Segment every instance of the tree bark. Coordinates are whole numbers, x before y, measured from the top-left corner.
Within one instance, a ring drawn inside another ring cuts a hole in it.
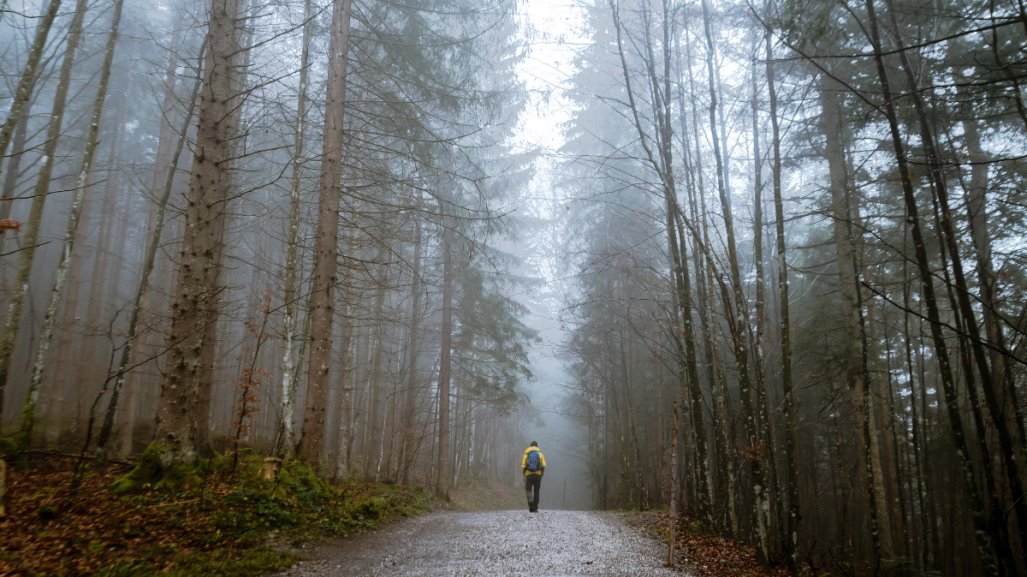
[[[439,408],[438,415],[438,453],[435,495],[445,500],[449,500],[450,481],[449,424],[451,364],[453,319],[453,285],[455,272],[453,268],[452,244],[452,233],[447,227],[443,232],[443,282],[440,355],[438,383]]]
[[[329,62],[328,92],[325,104],[325,122],[319,190],[318,220],[315,244],[312,285],[308,313],[311,325],[312,345],[307,374],[307,397],[301,436],[297,450],[298,455],[309,464],[320,464],[325,432],[325,414],[332,362],[333,333],[340,211],[344,119],[347,65],[350,35],[351,0],[340,0],[333,4]]]
[[[151,279],[166,222],[165,215],[172,190],[176,170],[186,139],[187,127],[191,125],[199,94],[201,83],[196,81],[188,101],[188,108],[178,129],[162,130],[162,140],[174,138],[175,144],[165,167],[154,174],[153,191],[159,198],[152,216],[149,236],[140,272],[140,278],[131,309],[126,339],[122,347],[115,373],[107,377],[114,380],[101,427],[97,436],[96,449],[99,458],[107,456],[109,442],[120,402],[120,395],[126,381],[138,339],[142,337],[140,326],[144,312],[144,303],[150,291]],[[201,62],[206,50],[206,42],[200,50]],[[173,74],[175,66],[169,66],[168,73]],[[165,100],[166,106],[172,95],[168,93]],[[168,90],[172,90],[173,83],[169,83]],[[172,57],[173,63],[178,58]]]
[[[295,395],[297,388],[297,373],[295,364],[298,335],[297,324],[299,281],[301,269],[299,232],[300,218],[300,201],[302,185],[302,172],[306,161],[305,155],[310,48],[314,15],[312,1],[305,0],[303,33],[297,96],[296,122],[294,133],[293,163],[290,187],[288,228],[286,246],[284,293],[284,319],[283,324],[284,344],[282,354],[280,392],[282,403],[282,413],[275,453],[286,459],[292,457],[295,447],[294,415],[295,411]]]
[[[204,68],[204,79],[198,115],[197,140],[187,199],[185,236],[182,245],[168,341],[169,355],[159,401],[156,440],[162,443],[172,461],[189,463],[210,449],[201,442],[206,436],[209,415],[203,410],[204,400],[210,397],[214,342],[211,337],[220,313],[220,262],[224,250],[223,237],[230,193],[232,141],[238,128],[229,119],[241,95],[233,92],[233,69],[240,51],[237,26],[240,17],[238,0],[213,0],[207,37],[209,49]]]

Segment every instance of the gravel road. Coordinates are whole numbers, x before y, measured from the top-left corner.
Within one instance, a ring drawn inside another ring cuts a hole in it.
[[[309,560],[301,562],[278,577],[561,577],[573,576],[664,577],[684,575],[661,566],[666,550],[658,543],[627,524],[623,516],[615,513],[544,510],[534,514],[523,511],[506,511],[471,513],[437,512],[404,521],[379,530],[324,544],[307,553]]]

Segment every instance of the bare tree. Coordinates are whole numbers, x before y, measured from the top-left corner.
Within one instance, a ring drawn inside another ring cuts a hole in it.
[[[37,79],[38,67],[43,57],[46,44],[53,24],[59,12],[62,0],[51,0],[45,8],[36,28],[36,33],[29,53],[12,100],[11,107],[3,124],[0,128],[0,168],[1,168],[13,135],[15,128],[24,118],[31,100],[31,94]],[[6,379],[0,378],[0,387]],[[2,394],[0,394],[0,403],[2,403]]]
[[[707,69],[710,100],[709,109],[711,139],[716,167],[717,181],[726,238],[731,293],[722,285],[722,297],[734,348],[734,353],[742,399],[742,413],[747,445],[743,451],[749,464],[753,494],[753,508],[752,527],[756,544],[757,558],[763,561],[769,560],[769,497],[770,489],[767,476],[765,449],[761,441],[758,403],[759,394],[752,379],[746,323],[748,318],[746,301],[742,286],[731,204],[725,181],[726,169],[721,147],[721,139],[718,135],[718,104],[714,70],[715,52],[708,1],[702,0],[703,21],[707,50]]]
[[[90,119],[90,126],[86,140],[84,153],[74,190],[70,213],[68,217],[61,255],[45,315],[29,386],[29,395],[23,410],[21,429],[22,445],[29,446],[35,421],[35,405],[42,382],[43,371],[47,364],[59,307],[64,292],[82,212],[84,198],[99,138],[99,133],[111,72],[114,54],[119,34],[123,4],[122,0],[115,0],[110,31],[104,54],[104,58]],[[85,2],[81,2],[76,18],[78,29],[75,34],[79,34],[85,11]]]
[[[310,47],[314,14],[311,0],[305,0],[303,32],[296,110],[296,124],[294,130],[294,142],[292,176],[290,186],[288,227],[285,266],[284,299],[284,342],[281,367],[281,386],[282,410],[279,437],[277,444],[279,453],[284,457],[289,458],[295,449],[294,416],[295,395],[297,387],[296,355],[298,299],[301,267],[299,233],[300,215],[301,179],[305,156],[310,55]]]
[[[767,26],[764,33],[766,65],[766,78],[771,129],[773,198],[775,225],[775,244],[777,261],[781,362],[782,409],[784,420],[785,486],[788,506],[784,545],[786,561],[793,576],[799,572],[799,525],[801,512],[799,496],[799,474],[796,451],[796,407],[793,387],[789,281],[782,184],[783,165],[781,147],[781,136],[771,29]],[[764,6],[769,7],[769,0]]]
[[[28,220],[22,243],[14,293],[9,301],[6,322],[0,337],[0,416],[3,411],[3,398],[10,375],[11,364],[21,325],[24,302],[29,293],[29,282],[36,254],[45,206],[49,196],[57,149],[60,140],[77,47],[81,39],[86,7],[85,1],[80,1],[70,24],[65,51],[53,100],[44,151],[44,159],[35,184]],[[12,105],[12,110],[0,134],[0,164],[7,146],[13,124],[25,103],[22,99],[22,90],[26,100],[34,78],[31,72],[38,63],[38,55],[33,53],[23,75],[17,98]],[[23,420],[20,444],[26,449],[30,439],[26,438],[25,424],[34,422],[35,403],[39,393],[39,386],[31,387],[27,401],[23,408],[29,412],[28,418]],[[48,12],[37,31],[36,41],[41,52],[53,18]],[[53,11],[60,3],[55,0],[50,4]]]

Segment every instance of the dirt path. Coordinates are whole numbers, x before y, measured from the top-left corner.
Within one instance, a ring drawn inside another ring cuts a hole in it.
[[[626,524],[623,516],[611,513],[544,510],[536,514],[520,511],[469,513],[438,512],[405,521],[384,529],[323,545],[309,553],[310,560],[301,562],[279,577],[559,577],[572,576],[664,577],[684,575],[662,567],[665,551],[661,545]]]

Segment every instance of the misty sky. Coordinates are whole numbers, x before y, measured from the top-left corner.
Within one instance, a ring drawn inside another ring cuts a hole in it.
[[[545,283],[543,290],[523,295],[522,301],[532,312],[524,322],[539,332],[542,341],[534,350],[531,363],[536,379],[527,389],[542,424],[524,426],[524,444],[536,439],[546,455],[549,466],[542,491],[542,507],[583,509],[591,507],[591,493],[583,459],[586,452],[576,426],[563,412],[562,401],[569,381],[559,352],[566,336],[559,322],[564,282],[558,275],[561,254],[519,254],[535,269],[530,274],[541,276]],[[570,118],[569,104],[563,92],[573,67],[574,44],[579,44],[577,9],[571,3],[556,3],[545,0],[528,0],[524,3],[526,24],[534,29],[530,41],[530,53],[519,69],[530,99],[523,114],[517,139],[526,148],[540,147],[544,152],[537,164],[529,198],[534,199],[536,206],[527,208],[537,215],[552,218],[559,215],[558,207],[563,203],[558,189],[553,184],[559,148],[564,142],[559,126]],[[562,226],[558,220],[552,220],[553,229]],[[547,247],[559,248],[553,243],[544,243]],[[556,229],[546,234],[557,235]]]

